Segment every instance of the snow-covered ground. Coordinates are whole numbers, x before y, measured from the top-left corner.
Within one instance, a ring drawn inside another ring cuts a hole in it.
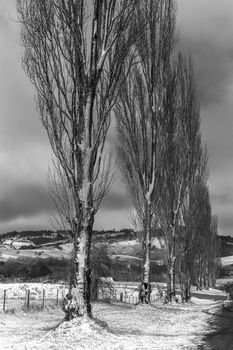
[[[216,288],[219,288],[224,289],[224,285],[225,286],[229,284],[233,284],[233,277],[227,277],[229,278],[225,277],[227,278],[221,278],[216,280]]]
[[[36,299],[41,299],[41,298],[44,292],[47,298],[56,298],[57,289],[60,293],[66,294],[68,290],[68,286],[66,284],[38,283],[0,283],[0,298],[1,300],[4,290],[8,291],[7,292],[7,297],[10,298],[24,298],[27,290],[30,290],[30,294],[31,298]]]
[[[63,322],[64,315],[59,307],[55,307],[56,303],[40,311],[33,309],[27,312],[18,309],[13,312],[3,313],[0,309],[0,350],[10,349],[15,350],[77,350],[81,349],[96,350],[157,350],[176,350],[180,349],[195,350],[201,349],[216,350],[229,350],[233,348],[233,311],[222,308],[222,301],[216,301],[216,296],[225,296],[223,292],[212,289],[207,292],[196,294],[192,298],[192,303],[187,305],[178,304],[168,305],[163,305],[160,300],[155,301],[152,306],[137,306],[113,301],[108,303],[100,302],[93,305],[94,320],[90,321],[83,320],[79,318],[71,322]],[[41,294],[44,289],[47,296],[54,296],[57,290],[66,292],[68,286],[61,284],[15,283],[17,284],[0,284],[0,296],[6,288],[13,299],[20,295],[24,296],[27,289],[31,289],[31,295],[34,299],[41,298]]]
[[[30,310],[39,309],[49,306],[53,307],[61,303],[68,291],[68,286],[64,284],[38,283],[10,283],[8,284],[0,283],[0,310],[3,310],[4,307],[7,312],[12,312],[17,313],[28,308],[29,306]],[[28,291],[31,293],[28,296]],[[0,349],[1,350],[1,344]]]
[[[221,263],[223,267],[233,264],[233,254],[232,256],[228,256],[224,257],[221,258]]]
[[[233,342],[233,312],[223,311],[219,303],[208,301],[204,302],[194,298],[193,303],[187,306],[177,305],[164,306],[158,303],[153,306],[134,306],[118,303],[97,303],[93,305],[94,320],[88,321],[79,318],[71,322],[63,322],[63,312],[58,309],[49,309],[42,312],[9,314],[1,314],[0,329],[0,350],[74,350],[86,349],[91,350],[157,350],[205,350],[231,350]]]
[[[18,250],[13,248],[7,247],[1,247],[0,256],[0,260],[2,261],[6,261],[9,259],[20,258],[24,257],[30,258],[34,258],[38,257],[43,258],[55,258],[57,259],[70,258],[72,250],[72,244],[70,243],[66,243],[68,244],[64,244],[60,245],[60,249],[53,247],[55,246],[49,247],[46,246],[46,244],[43,248],[33,249],[26,249]]]

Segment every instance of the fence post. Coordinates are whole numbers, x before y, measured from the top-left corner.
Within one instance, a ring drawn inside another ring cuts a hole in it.
[[[30,304],[30,290],[27,290],[27,310],[29,310]]]
[[[3,312],[7,311],[6,310],[6,290],[4,290],[3,303]]]
[[[59,291],[57,287],[57,292],[56,303],[57,307],[59,304]]]
[[[25,309],[27,305],[27,290],[25,290]]]
[[[42,306],[43,310],[45,306],[45,289],[43,289],[43,295]]]

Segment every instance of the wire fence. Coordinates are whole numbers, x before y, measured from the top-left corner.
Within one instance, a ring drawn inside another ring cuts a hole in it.
[[[0,303],[2,312],[13,312],[23,310],[23,311],[38,310],[42,310],[47,307],[61,307],[63,300],[65,296],[65,292],[55,288],[53,295],[51,295],[51,292],[47,294],[44,288],[40,294],[35,296],[30,289],[25,290],[24,296],[22,296],[22,292],[17,296],[12,296],[9,290],[6,290],[0,292]]]
[[[139,303],[139,298],[138,296],[125,294],[126,293],[122,292],[119,294],[107,293],[106,292],[104,297],[99,299],[100,300],[112,300],[135,305],[135,304]],[[150,300],[151,303],[153,303],[159,300],[161,300],[161,297],[157,295],[151,295]]]
[[[67,286],[63,286],[55,285],[44,288],[41,286],[35,284],[34,286],[26,285],[17,288],[17,283],[14,288],[10,288],[13,284],[7,288],[7,284],[4,290],[0,290],[0,312],[16,312],[21,310],[25,311],[36,310],[42,310],[48,307],[61,307],[68,290]],[[134,284],[123,284],[119,282],[114,284],[111,288],[101,288],[98,292],[97,298],[99,301],[104,300],[113,300],[131,304],[137,304],[139,301],[139,291]],[[158,288],[154,288],[151,293],[150,300],[151,303],[161,299],[161,290]],[[81,299],[79,291],[76,291],[75,297],[79,305],[81,305]]]
[[[23,284],[21,285],[17,284],[5,285],[3,289],[0,290],[0,312],[13,313],[21,310],[25,311],[36,310],[42,310],[49,307],[61,307],[64,299],[68,291],[68,286],[60,284],[48,285],[45,288],[42,284],[38,284]],[[136,283],[115,282],[109,286],[111,287],[99,288],[97,298],[99,301],[110,300],[122,302],[122,303],[135,304],[139,303],[139,289]],[[154,303],[163,300],[166,293],[165,286],[161,284],[152,284],[152,289],[150,297],[150,303]],[[208,295],[208,291],[200,293],[192,291],[192,295],[201,299],[203,298],[218,301],[227,299],[227,294],[221,293],[214,295]],[[75,296],[78,304],[81,305],[81,297],[80,292],[77,288]],[[179,295],[180,291],[177,291],[177,295]]]
[[[133,288],[126,285],[126,286],[117,287],[117,288],[111,290],[107,289],[103,289],[99,291],[98,296],[98,300],[112,300],[119,301],[125,303],[131,304],[135,304],[139,303],[139,293],[138,288]],[[164,294],[160,289],[156,288],[152,292],[150,296],[150,302],[153,303],[163,298]]]

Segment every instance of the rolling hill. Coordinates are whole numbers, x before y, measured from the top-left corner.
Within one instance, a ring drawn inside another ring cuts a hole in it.
[[[29,258],[54,259],[61,260],[70,258],[72,253],[72,247],[71,238],[69,232],[63,231],[54,232],[49,230],[45,231],[24,231],[20,232],[14,231],[0,235],[0,263],[4,263],[10,259]],[[143,252],[140,235],[136,234],[133,230],[127,229],[123,229],[119,231],[114,230],[104,231],[94,231],[93,236],[93,240],[95,245],[103,244],[106,248],[107,253],[112,263],[123,271],[125,266],[127,267],[126,272],[134,267],[138,270],[142,264],[143,256]],[[222,266],[221,277],[233,277],[233,238],[228,236],[218,236],[219,242]],[[152,237],[152,251],[151,255],[152,263],[158,266],[165,266],[165,247],[161,235],[157,235]]]
[[[0,235],[0,261],[3,261],[11,257],[14,258],[25,256],[26,257],[40,256],[42,258],[54,257],[61,258],[67,258],[71,255],[72,247],[71,238],[69,232],[61,231],[54,232],[52,231],[26,231],[20,232],[15,231]],[[120,231],[94,231],[93,238],[94,243],[99,244],[106,244],[109,256],[125,256],[135,258],[142,259],[143,255],[143,251],[140,239],[133,230],[128,229],[124,229]],[[158,237],[153,237],[152,242],[152,259],[162,261],[164,254],[164,249],[163,242]]]

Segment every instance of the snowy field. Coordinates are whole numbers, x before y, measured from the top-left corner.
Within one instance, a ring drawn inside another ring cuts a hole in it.
[[[0,283],[0,299],[2,298],[3,292],[5,289],[7,292],[7,296],[10,298],[24,298],[26,290],[30,290],[30,296],[34,299],[41,299],[43,294],[43,290],[45,293],[46,297],[51,298],[51,299],[56,297],[57,289],[59,292],[59,294],[65,295],[68,291],[68,286],[65,284],[39,283]]]
[[[233,284],[233,277],[225,277],[223,278],[217,279],[216,282],[216,288],[224,289],[225,286],[229,284]]]
[[[233,256],[225,256],[227,257],[222,257],[221,260],[222,267],[228,266],[229,265],[233,265]]]
[[[0,350],[10,349],[19,350],[77,350],[81,349],[96,350],[157,350],[182,350],[186,349],[193,350],[229,350],[233,349],[233,309],[230,304],[222,308],[222,303],[214,300],[214,295],[219,292],[210,291],[209,296],[213,292],[213,300],[193,297],[191,305],[183,306],[182,304],[164,305],[159,301],[151,306],[135,306],[117,302],[107,303],[98,302],[93,305],[94,321],[82,320],[78,318],[71,322],[63,322],[64,313],[58,308],[47,308],[43,311],[9,313],[5,314],[0,311]]]
[[[13,248],[7,247],[1,247],[0,256],[0,260],[2,261],[6,261],[10,259],[25,258],[48,258],[61,259],[65,258],[66,259],[70,258],[72,250],[72,245],[71,243],[67,243],[59,246],[60,249],[57,248],[53,246],[52,247],[48,247],[44,246],[42,250],[42,248],[34,249],[26,249],[18,250]]]

